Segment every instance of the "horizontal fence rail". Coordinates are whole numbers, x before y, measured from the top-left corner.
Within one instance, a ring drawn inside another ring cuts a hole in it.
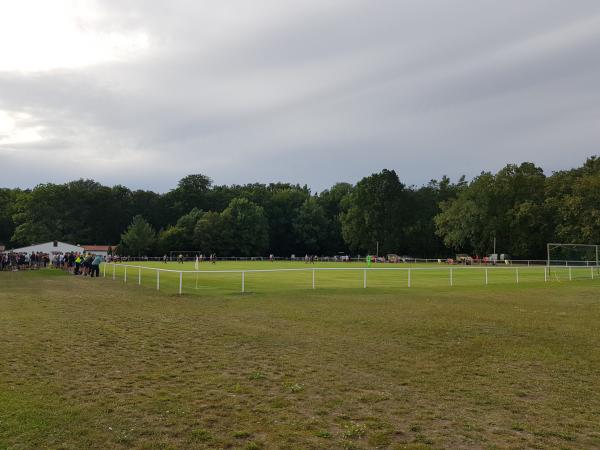
[[[522,282],[524,274],[537,280],[546,282],[555,280],[562,281],[562,277],[571,281],[575,278],[597,279],[600,275],[600,266],[567,266],[559,265],[536,267],[502,265],[496,266],[469,266],[459,265],[455,266],[423,267],[319,267],[293,268],[261,269],[196,270],[181,270],[117,263],[103,263],[103,275],[106,279],[108,270],[108,276],[116,280],[116,268],[123,269],[122,278],[124,283],[128,283],[128,273],[130,278],[134,277],[138,285],[142,285],[142,271],[155,273],[155,282],[156,290],[161,290],[161,273],[173,275],[178,284],[178,294],[182,294],[184,285],[184,275],[196,275],[195,283],[198,290],[199,275],[216,275],[220,274],[237,275],[241,277],[241,293],[246,292],[246,274],[298,273],[312,273],[310,287],[316,289],[316,273],[321,272],[339,273],[344,272],[360,272],[362,276],[362,286],[366,289],[368,285],[368,273],[397,272],[406,274],[406,287],[410,288],[412,283],[419,273],[426,273],[439,272],[439,278],[445,277],[448,286],[455,286],[457,273],[472,271],[481,272],[481,284],[489,285],[491,274],[512,272],[511,282],[518,284]],[[560,279],[557,274],[557,270],[561,271]]]

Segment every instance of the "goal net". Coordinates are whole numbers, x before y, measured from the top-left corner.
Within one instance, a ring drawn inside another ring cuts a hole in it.
[[[548,274],[550,278],[559,281],[594,278],[600,275],[599,255],[600,245],[585,244],[547,243],[547,258]]]
[[[599,257],[600,245],[590,244],[577,244],[555,243],[547,243],[547,265],[550,266],[554,265],[577,266],[599,266]]]

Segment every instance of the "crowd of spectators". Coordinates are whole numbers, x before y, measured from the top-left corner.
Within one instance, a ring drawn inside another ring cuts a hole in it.
[[[50,262],[49,254],[38,252],[34,252],[30,254],[26,253],[0,252],[0,270],[15,270],[35,269],[44,268],[48,266]]]
[[[0,271],[5,270],[11,271],[28,270],[34,270],[51,266],[51,267],[64,270],[74,275],[80,275],[94,277],[99,277],[99,267],[103,260],[102,256],[89,253],[84,254],[72,252],[63,253],[51,255],[39,252],[25,253],[4,252],[0,254]]]

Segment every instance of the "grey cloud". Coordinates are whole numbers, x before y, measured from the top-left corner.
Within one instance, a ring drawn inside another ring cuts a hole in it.
[[[3,167],[2,185],[28,185],[83,176],[106,182],[163,190],[173,188],[178,178],[192,172],[204,172],[220,183],[287,180],[323,189],[338,181],[354,181],[383,167],[397,169],[405,182],[420,184],[444,174],[474,176],[482,170],[497,170],[506,163],[531,160],[549,171],[578,165],[590,154],[597,153],[600,101],[600,5],[595,1],[531,0],[527,2],[507,1],[360,1],[154,2],[129,0],[102,2],[107,14],[102,29],[145,31],[150,37],[150,52],[130,60],[80,69],[31,74],[0,72],[0,109],[31,113],[33,123],[44,127],[44,141],[7,150],[0,145],[0,163]]]

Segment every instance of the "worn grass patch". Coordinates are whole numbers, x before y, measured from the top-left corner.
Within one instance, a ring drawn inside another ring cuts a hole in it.
[[[205,293],[180,297],[101,279],[93,280],[64,276],[52,271],[0,274],[0,449],[57,448],[61,449],[104,448],[164,449],[169,448],[506,448],[592,448],[600,446],[600,346],[600,283],[591,280],[523,286],[503,285],[482,287],[388,290],[334,289],[256,293],[250,296]]]

